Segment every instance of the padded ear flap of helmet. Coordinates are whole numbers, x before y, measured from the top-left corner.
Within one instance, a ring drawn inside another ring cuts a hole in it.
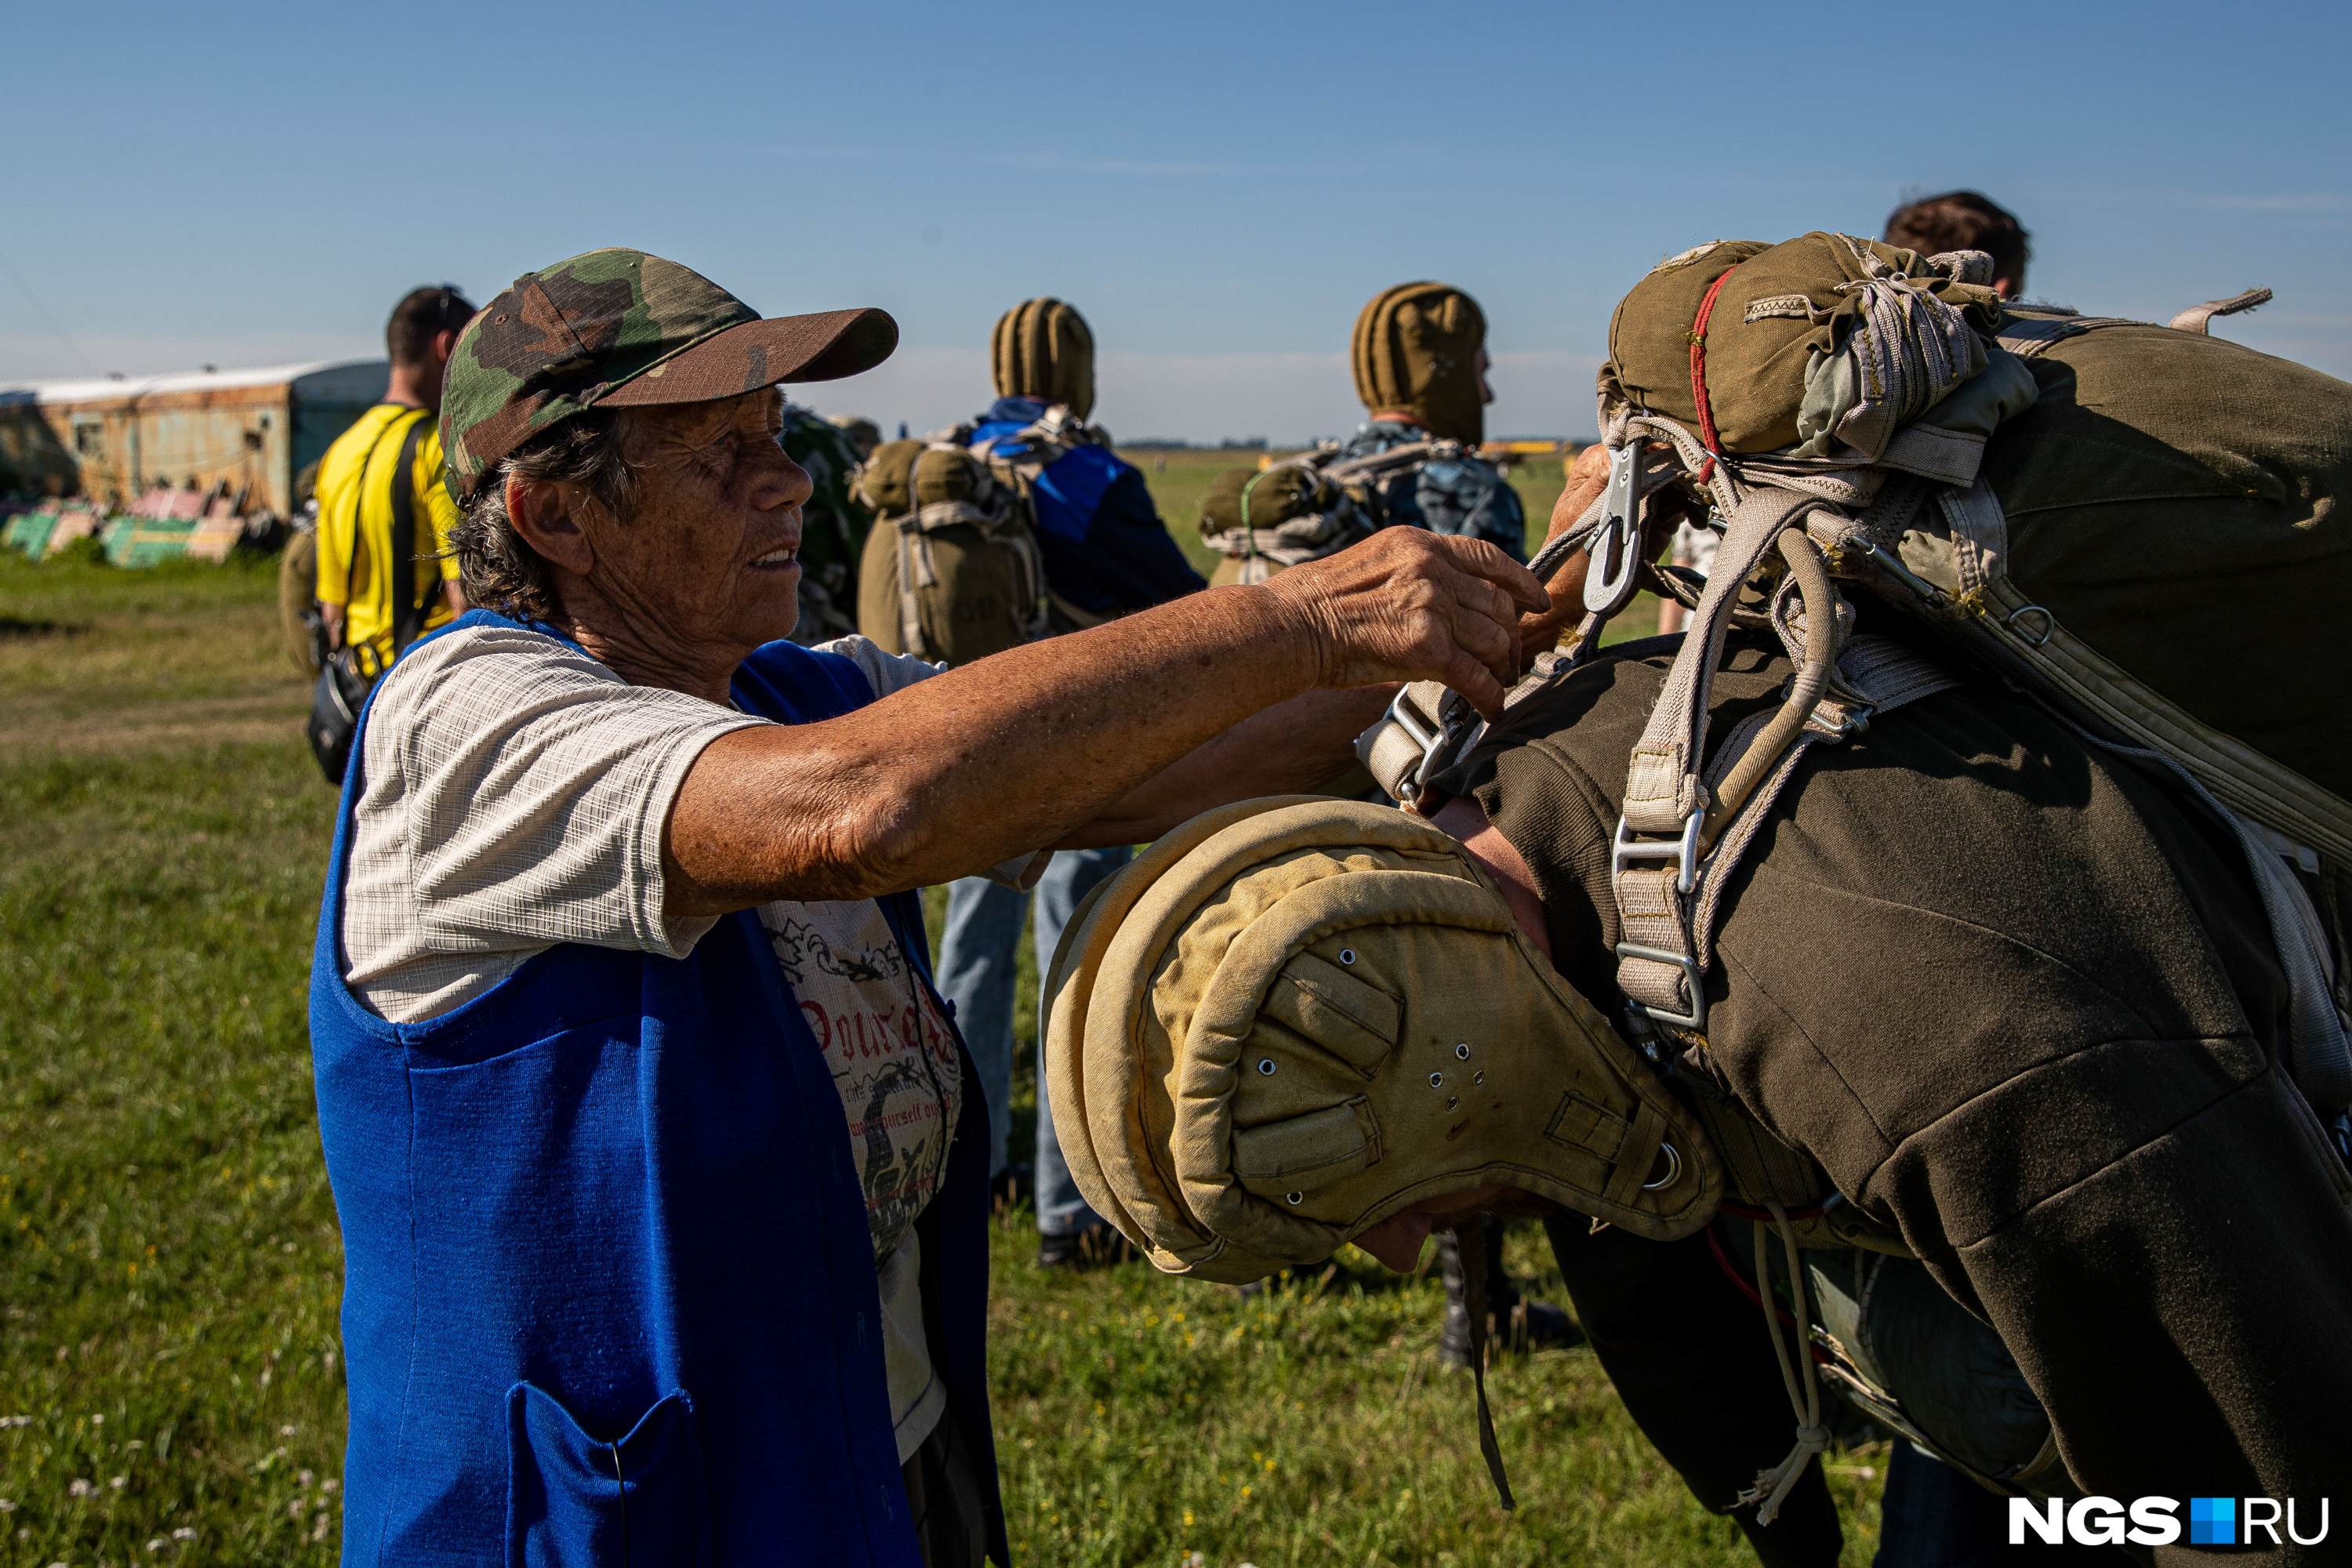
[[[1652,1237],[1689,1235],[1712,1215],[1721,1191],[1720,1166],[1696,1118],[1528,942],[1498,890],[1450,837],[1406,814],[1350,802],[1298,798],[1227,807],[1159,843],[1083,907],[1052,967],[1047,1060],[1056,1125],[1083,1193],[1166,1269],[1238,1283],[1322,1258],[1389,1216],[1490,1184],[1510,1185]]]
[[[1045,1068],[1056,1136],[1075,1182],[1091,1208],[1139,1246],[1148,1247],[1144,1230],[1107,1180],[1095,1147],[1083,1037],[1096,980],[1113,938],[1136,903],[1193,849],[1230,826],[1272,810],[1320,798],[1283,796],[1244,801],[1199,816],[1162,837],[1120,871],[1097,886],[1080,904],[1065,930],[1044,984],[1047,1005]],[[1105,1097],[1120,1090],[1105,1088]]]

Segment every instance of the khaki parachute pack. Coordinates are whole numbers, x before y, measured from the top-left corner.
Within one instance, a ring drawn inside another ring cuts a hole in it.
[[[1108,446],[1108,433],[1085,423],[1068,405],[1054,405],[1032,425],[993,442],[971,442],[972,426],[958,426],[926,438],[896,441],[877,448],[863,470],[858,495],[878,516],[866,545],[859,574],[859,631],[887,650],[956,666],[1042,637],[1100,625],[1110,617],[1085,610],[1051,590],[1037,540],[1033,491],[1040,475],[1076,445]],[[1013,456],[998,456],[999,446],[1018,447]]]
[[[1380,500],[1381,483],[1400,470],[1475,452],[1455,441],[1433,439],[1408,443],[1360,458],[1339,458],[1336,442],[1263,467],[1225,470],[1213,482],[1198,524],[1204,542],[1226,558],[1215,575],[1214,585],[1261,583],[1286,567],[1334,554],[1367,538],[1388,523],[1387,510]]]
[[[858,574],[858,625],[862,633],[886,650],[959,666],[1045,635],[1047,595],[1028,488],[1019,473],[953,441],[915,437],[877,447],[864,467],[858,497],[877,517],[865,544]]]
[[[1538,557],[1539,569],[1589,549],[1584,624],[1514,695],[1561,677],[1645,583],[1692,605],[1694,621],[1629,768],[1612,871],[1625,931],[1617,978],[1629,1001],[1669,1034],[1704,1039],[1710,935],[1721,890],[1804,749],[1853,733],[1879,707],[1843,675],[1854,593],[1924,625],[1959,659],[2033,694],[2095,743],[2167,772],[2229,824],[2247,855],[2293,994],[2287,1052],[2294,1079],[2325,1119],[2352,1104],[2340,935],[2352,863],[2352,703],[2341,603],[2351,588],[2352,385],[2205,334],[2209,320],[2267,300],[2263,289],[2182,312],[2169,327],[2004,305],[1987,286],[1990,259],[1975,251],[1929,257],[1855,237],[1818,232],[1779,245],[1706,245],[1661,263],[1617,308],[1600,386],[1601,422],[1613,461],[1602,495]],[[1458,695],[1410,689],[1359,745],[1385,785],[1410,801],[1479,726]],[[1706,695],[1727,627],[1771,626],[1801,668],[1782,709],[1709,744]],[[1668,484],[1710,507],[1724,541],[1704,588],[1650,567],[1642,547],[1645,500]],[[2294,868],[2313,876],[2330,910],[2324,921]]]
[[[1721,1173],[1699,1123],[1606,1021],[1542,959],[1483,869],[1442,830],[1389,807],[1312,795],[1253,799],[1202,815],[1165,836],[1081,904],[1046,975],[1048,1095],[1074,1180],[1086,1198],[1165,1271],[1240,1285],[1314,1260],[1406,1208],[1500,1181],[1660,1240],[1693,1234],[1715,1213]]]

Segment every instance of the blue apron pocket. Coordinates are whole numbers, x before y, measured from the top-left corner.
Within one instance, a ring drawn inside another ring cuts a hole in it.
[[[710,1554],[708,1501],[693,1405],[684,1390],[674,1392],[652,1406],[617,1444],[591,1437],[556,1398],[529,1383],[517,1383],[509,1393],[509,1469],[506,1563],[512,1568],[595,1568],[626,1562],[633,1568],[709,1568]]]

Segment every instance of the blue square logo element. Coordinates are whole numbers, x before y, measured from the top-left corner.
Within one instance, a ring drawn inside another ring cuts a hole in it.
[[[2231,1498],[2191,1498],[2189,1501],[2189,1541],[2190,1544],[2236,1544],[2235,1500]]]

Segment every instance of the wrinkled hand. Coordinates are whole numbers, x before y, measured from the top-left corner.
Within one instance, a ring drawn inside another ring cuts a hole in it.
[[[1318,656],[1318,686],[1341,688],[1395,681],[1438,680],[1458,691],[1486,717],[1498,717],[1504,692],[1521,669],[1517,616],[1548,609],[1551,601],[1531,574],[1491,543],[1399,526],[1330,557],[1290,568],[1264,585],[1304,616]]]

